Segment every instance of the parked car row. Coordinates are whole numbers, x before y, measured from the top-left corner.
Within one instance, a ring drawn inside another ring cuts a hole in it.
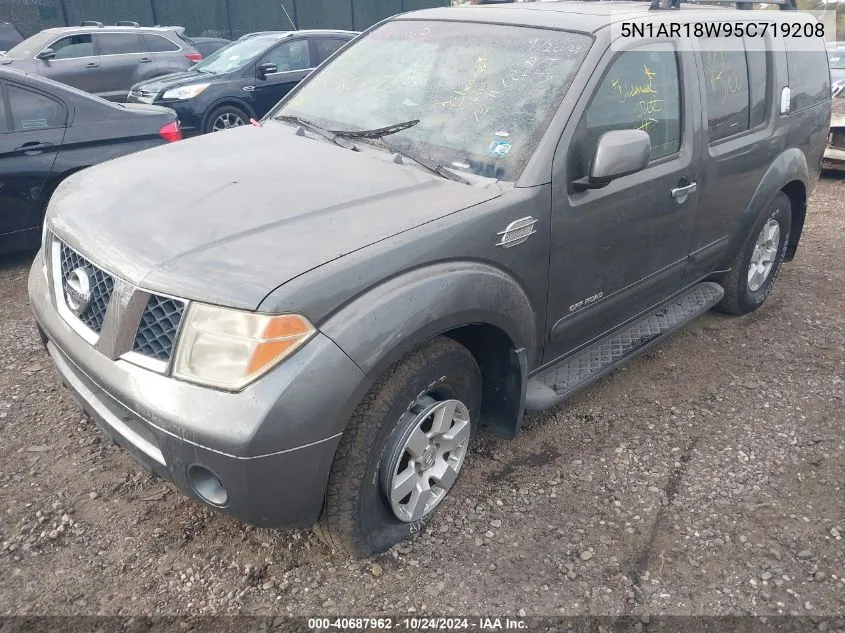
[[[189,68],[201,59],[201,55],[186,37],[181,27],[135,27],[98,25],[48,29],[22,42],[8,51],[0,61],[2,65],[49,78],[113,101],[125,101],[129,86],[143,80]]]
[[[246,36],[234,43],[219,50],[184,72],[172,74],[136,84],[129,93],[129,102],[158,104],[173,108],[178,114],[185,135],[220,131],[244,125],[252,118],[261,118],[283,97],[315,68],[354,37],[356,33],[345,31],[319,30],[301,30],[293,32],[265,32]]]
[[[61,83],[0,66],[0,253],[38,248],[41,243],[41,228],[46,204],[57,185],[71,174],[89,166],[120,156],[181,139],[176,113],[163,107],[113,103]]]

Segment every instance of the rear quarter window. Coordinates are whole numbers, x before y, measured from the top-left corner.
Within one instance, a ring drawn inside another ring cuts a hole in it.
[[[787,65],[791,97],[790,112],[799,111],[831,99],[830,74],[825,44],[821,38],[804,39],[788,37],[784,39],[786,47]]]
[[[146,50],[153,53],[160,52],[175,52],[180,50],[180,46],[163,36],[152,34],[143,34],[142,37],[144,41]]]

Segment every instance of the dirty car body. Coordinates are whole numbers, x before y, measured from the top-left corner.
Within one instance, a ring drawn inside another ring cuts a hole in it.
[[[697,314],[734,292],[727,309],[740,314],[761,304],[778,274],[772,262],[792,259],[798,246],[807,198],[818,176],[830,115],[828,71],[804,88],[793,79],[794,108],[779,110],[788,72],[777,56],[748,59],[770,65],[749,101],[708,124],[699,91],[706,69],[701,56],[680,53],[680,43],[663,42],[659,51],[611,50],[610,8],[600,2],[431,9],[390,19],[362,36],[295,88],[261,123],[110,162],[64,183],[50,202],[45,243],[30,272],[29,290],[33,309],[59,373],[93,419],[142,463],[205,504],[260,526],[308,525],[365,498],[336,523],[353,551],[373,552],[420,528],[455,478],[466,446],[424,416],[446,411],[465,439],[476,421],[509,438],[518,432],[524,410],[551,407],[613,366],[586,362],[640,320],[662,336],[674,331],[665,314]],[[618,75],[639,85],[655,79],[667,105],[654,126],[619,106]],[[395,473],[428,473],[436,461],[445,471],[408,493]],[[683,9],[673,19],[746,18],[719,10]],[[612,4],[634,21],[655,19],[638,3]],[[658,340],[658,334],[642,334],[626,354]],[[388,421],[369,427],[381,401]],[[176,180],[169,176],[190,163],[192,178]],[[355,472],[348,497],[338,473]],[[414,448],[421,428],[435,443]],[[425,505],[402,513],[423,492]],[[355,443],[358,437],[372,437],[371,450]],[[432,358],[431,377],[418,384]],[[737,304],[736,283],[748,297]]]

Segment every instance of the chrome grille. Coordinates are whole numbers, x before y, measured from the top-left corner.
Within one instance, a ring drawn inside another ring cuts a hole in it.
[[[168,361],[171,357],[179,325],[186,305],[179,300],[157,295],[151,295],[140,321],[133,347],[133,352],[161,361]]]
[[[71,273],[80,267],[85,269],[91,281],[91,299],[88,306],[78,317],[83,324],[96,333],[100,333],[114,286],[114,278],[62,242],[60,246],[60,266],[62,285],[66,282]]]

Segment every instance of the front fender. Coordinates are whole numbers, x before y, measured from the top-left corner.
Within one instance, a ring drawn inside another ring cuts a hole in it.
[[[739,218],[737,225],[732,233],[731,242],[720,268],[725,270],[730,267],[737,253],[742,249],[755,223],[773,197],[789,183],[797,181],[807,190],[809,179],[809,168],[804,153],[798,148],[789,148],[778,156],[772,163],[760,181],[750,201]],[[794,233],[796,241],[798,233]]]
[[[500,269],[478,262],[446,262],[413,270],[395,277],[359,296],[331,316],[321,325],[320,330],[340,347],[366,375],[375,377],[414,348],[443,332],[469,324],[485,324],[497,327],[507,334],[515,349],[525,348],[529,367],[534,365],[537,346],[536,318],[535,309],[523,288],[512,278]]]

